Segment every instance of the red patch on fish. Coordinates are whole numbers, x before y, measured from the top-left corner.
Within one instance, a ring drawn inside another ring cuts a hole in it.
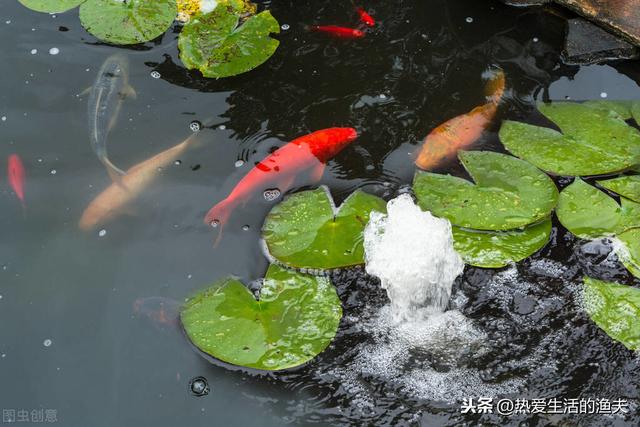
[[[137,299],[133,304],[133,308],[134,314],[138,317],[145,318],[157,327],[162,328],[166,326],[176,326],[178,321],[179,302],[163,297],[146,297]]]
[[[351,39],[360,38],[364,37],[365,33],[360,30],[351,28],[332,25],[326,25],[322,26],[312,26],[309,28],[313,31],[325,33],[339,38],[347,38]]]
[[[360,21],[366,25],[370,27],[372,27],[375,25],[375,21],[373,17],[366,11],[361,7],[359,7],[356,9],[360,19]]]
[[[25,201],[24,184],[26,175],[24,166],[19,156],[15,154],[11,154],[8,159],[8,170],[7,168],[8,179],[11,187],[20,201],[23,208],[26,208]]]

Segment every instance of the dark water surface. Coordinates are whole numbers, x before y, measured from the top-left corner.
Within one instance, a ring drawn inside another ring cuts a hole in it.
[[[288,30],[280,34],[281,46],[266,64],[240,77],[210,81],[184,69],[178,58],[175,32],[136,49],[120,49],[99,43],[81,28],[76,11],[52,16],[29,11],[14,0],[0,1],[0,117],[0,159],[18,152],[27,169],[25,214],[3,177],[0,183],[0,401],[1,409],[57,409],[58,424],[67,426],[200,425],[232,426],[327,425],[419,424],[430,426],[470,424],[544,426],[640,425],[640,358],[608,338],[586,316],[574,300],[582,275],[639,285],[616,261],[606,245],[582,242],[556,227],[550,245],[515,268],[498,271],[468,268],[454,286],[453,304],[485,334],[488,351],[456,358],[453,365],[434,366],[441,348],[415,356],[414,365],[450,373],[460,369],[483,380],[475,385],[455,376],[435,388],[429,379],[413,386],[377,372],[361,373],[358,363],[372,338],[364,326],[387,301],[377,282],[354,270],[334,275],[346,315],[333,345],[310,364],[282,374],[260,374],[213,365],[195,353],[177,328],[156,326],[134,304],[139,297],[163,297],[178,300],[230,273],[250,282],[261,277],[268,266],[259,246],[259,228],[271,205],[259,197],[233,216],[220,247],[212,248],[213,235],[201,219],[258,160],[294,137],[329,126],[355,126],[362,136],[329,164],[323,179],[339,202],[358,187],[389,199],[410,182],[414,168],[407,154],[436,125],[483,102],[482,72],[491,64],[505,69],[508,95],[498,114],[503,118],[542,122],[532,106],[536,99],[640,99],[640,63],[626,62],[580,68],[561,65],[559,56],[564,28],[562,19],[547,13],[508,8],[493,0],[366,1],[379,23],[363,40],[337,40],[304,31],[305,24],[351,25],[357,19],[350,2],[289,0],[263,3]],[[110,181],[89,145],[84,90],[91,85],[103,60],[118,50],[130,59],[130,81],[139,94],[136,100],[125,100],[118,124],[108,138],[113,163],[125,169],[187,138],[193,120],[213,125],[200,133],[201,143],[161,173],[161,177],[123,216],[104,226],[104,233],[78,231],[77,222],[86,206]],[[503,390],[510,398],[618,398],[630,401],[632,412],[625,417],[573,415],[496,416],[460,415],[460,401],[429,399],[436,388],[457,397],[465,389],[474,398]],[[195,397],[187,390],[190,378],[206,376],[212,389],[206,397]],[[494,129],[479,142],[478,149],[502,150]],[[448,164],[441,170],[461,174],[460,165]]]

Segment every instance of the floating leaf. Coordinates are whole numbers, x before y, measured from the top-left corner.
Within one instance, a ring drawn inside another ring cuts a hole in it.
[[[76,7],[83,3],[83,2],[87,0],[20,0],[18,1],[26,7],[35,11],[47,13],[59,13],[67,11]]]
[[[615,251],[621,263],[636,277],[640,278],[640,228],[634,228],[617,235],[619,242],[615,247]]]
[[[583,296],[585,309],[592,320],[613,339],[619,341],[629,349],[634,350],[640,349],[640,289],[615,283],[607,282],[585,277]]]
[[[628,120],[632,118],[632,114],[631,110],[634,104],[634,101],[620,101],[598,100],[592,100],[590,101],[585,101],[582,105],[606,111],[606,112],[618,114],[623,120]]]
[[[465,229],[458,227],[453,227],[454,247],[466,263],[474,266],[486,268],[500,268],[512,263],[520,261],[531,255],[546,245],[549,240],[551,229],[551,220],[547,219],[537,224],[531,225],[521,230],[502,231],[484,231]]]
[[[290,271],[271,264],[261,287],[259,300],[238,280],[228,278],[218,282],[187,300],[181,312],[181,321],[188,337],[200,350],[222,361],[236,365],[265,370],[279,370],[299,366],[314,358],[328,346],[336,334],[342,314],[341,304],[336,292],[329,279]]]
[[[232,76],[249,71],[265,62],[275,52],[280,42],[269,35],[273,33],[279,33],[280,28],[278,23],[269,11],[265,11],[246,20],[243,24],[239,25],[240,19],[234,6],[230,4],[219,5],[212,13],[194,16],[189,23],[185,25],[179,37],[178,45],[180,52],[180,58],[187,68],[200,70],[205,77],[218,78]]]
[[[640,175],[633,175],[631,176],[624,176],[612,179],[597,181],[599,185],[613,192],[636,202],[640,203]]]
[[[123,45],[142,43],[156,38],[164,33],[171,25],[176,17],[177,11],[176,0],[87,0],[80,8],[80,19],[83,26],[86,30],[97,38],[109,43]]]
[[[587,239],[591,239],[618,234],[635,227],[640,227],[640,204],[625,198],[621,199],[621,205],[601,191],[578,178],[570,185],[565,188],[560,195],[558,206],[556,213],[563,226],[576,236]]]
[[[363,232],[371,211],[386,212],[386,204],[382,199],[358,190],[349,196],[336,213],[329,191],[326,187],[294,194],[273,208],[266,218],[262,231],[268,251],[277,261],[294,268],[329,269],[357,265],[364,263]]]
[[[553,181],[545,174],[527,162],[508,155],[491,152],[470,151],[472,152],[459,152],[458,156],[476,184],[461,178],[427,172],[417,172],[414,179],[414,190],[421,208],[430,211],[437,216],[446,218],[455,225],[478,230],[491,230],[496,231],[520,228],[547,218],[557,203],[558,193]]]
[[[500,131],[500,138],[507,149],[515,155],[552,174],[571,176],[596,175],[607,174],[624,170],[640,163],[640,132],[629,125],[615,112],[574,103],[539,104],[539,110],[561,128],[562,133],[552,129],[506,120]]]

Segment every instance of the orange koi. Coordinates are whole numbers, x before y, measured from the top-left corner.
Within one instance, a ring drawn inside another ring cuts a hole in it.
[[[11,187],[20,201],[23,209],[26,209],[24,187],[25,175],[26,175],[24,166],[20,157],[16,154],[11,154],[8,159],[8,170],[7,168],[8,179]]]
[[[325,26],[314,26],[308,27],[313,31],[326,33],[333,36],[340,38],[351,38],[351,39],[364,37],[365,33],[363,31],[356,29],[338,26],[332,25],[327,25]]]
[[[370,27],[372,27],[375,25],[375,21],[373,17],[363,8],[359,6],[356,10],[360,18],[360,21],[366,25]]]
[[[458,151],[471,145],[480,138],[482,134],[491,124],[504,93],[505,87],[505,76],[501,70],[491,71],[492,75],[486,84],[485,91],[487,102],[483,105],[479,106],[467,113],[456,117],[447,121],[436,128],[427,136],[422,146],[417,152],[415,165],[424,170],[431,170],[445,162],[454,158]]]

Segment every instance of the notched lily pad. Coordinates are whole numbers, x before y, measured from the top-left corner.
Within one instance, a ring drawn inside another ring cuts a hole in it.
[[[500,130],[500,139],[507,149],[515,155],[552,174],[568,176],[579,176],[608,174],[628,169],[640,163],[640,132],[626,123],[623,116],[616,112],[620,107],[610,107],[613,109],[598,108],[588,105],[561,102],[549,104],[539,104],[538,109],[560,128],[561,132],[545,127],[540,127],[518,122],[505,121]]]
[[[608,195],[578,178],[570,185],[565,188],[560,195],[558,206],[556,213],[563,226],[576,236],[587,239],[592,239],[619,234],[631,228],[640,227],[640,204],[625,198],[621,198],[621,205]]]
[[[455,225],[471,229],[499,231],[521,228],[547,218],[557,203],[558,192],[552,180],[545,174],[529,163],[508,155],[492,152],[471,151],[460,152],[458,156],[476,184],[461,178],[427,172],[417,172],[414,179],[413,187],[419,204],[422,209],[430,211],[437,216],[446,218]]]
[[[625,176],[606,180],[601,180],[597,181],[599,185],[613,192],[636,202],[640,203],[640,175],[633,175],[629,176]]]
[[[187,335],[194,345],[203,352],[227,363],[263,370],[280,370],[299,366],[314,358],[326,348],[335,336],[342,314],[341,304],[336,292],[329,279],[290,271],[271,264],[265,277],[258,301],[240,281],[230,278],[224,279],[188,299],[181,312],[181,321]]]
[[[169,28],[176,18],[177,12],[176,0],[87,0],[80,8],[80,19],[83,26],[87,31],[99,39],[112,44],[125,45],[141,43],[154,39],[161,35]]]
[[[631,350],[640,350],[640,289],[615,283],[607,282],[585,277],[584,282],[583,300],[585,309],[592,320],[613,339],[620,342]]]
[[[539,223],[528,226],[521,230],[499,231],[485,231],[465,229],[458,227],[452,227],[455,248],[466,263],[474,266],[486,268],[500,268],[513,263],[521,261],[542,248],[548,243],[552,226],[550,219],[546,219]]]
[[[330,269],[364,264],[363,231],[368,221],[371,211],[386,212],[386,204],[382,199],[358,190],[351,194],[336,213],[330,193],[325,186],[314,190],[300,192],[292,195],[273,208],[266,218],[262,231],[268,253],[279,262],[294,268],[321,269]]]
[[[87,0],[18,0],[21,4],[30,9],[35,11],[47,13],[61,13],[67,11],[76,7],[83,3],[83,2]]]
[[[232,76],[249,71],[265,62],[275,52],[280,42],[269,36],[280,31],[279,24],[269,11],[264,11],[249,18],[241,24],[238,12],[233,4],[220,4],[213,12],[194,16],[184,27],[180,34],[178,44],[180,52],[180,58],[187,68],[200,70],[204,77],[217,78]]]

